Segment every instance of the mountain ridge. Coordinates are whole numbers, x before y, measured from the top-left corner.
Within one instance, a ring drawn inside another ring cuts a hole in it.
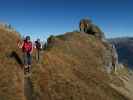
[[[14,32],[10,32],[5,29],[0,29],[0,49],[1,53],[0,58],[0,72],[1,70],[0,77],[0,98],[3,100],[31,100],[29,99],[38,100],[86,100],[90,99],[95,100],[132,100],[128,96],[113,88],[113,86],[118,87],[122,87],[123,91],[127,91],[124,89],[125,85],[124,82],[119,78],[124,76],[129,78],[128,70],[124,68],[117,71],[117,74],[112,73],[108,73],[106,70],[105,62],[108,63],[112,62],[110,58],[111,58],[110,53],[108,59],[105,59],[105,51],[109,50],[101,40],[95,38],[95,36],[84,33],[78,32],[70,32],[63,35],[57,36],[53,36],[48,39],[47,49],[41,54],[42,58],[39,64],[33,58],[32,72],[31,76],[27,78],[23,76],[23,69],[20,62],[22,61],[22,55],[21,51],[17,47],[17,41],[21,39],[18,33]],[[34,57],[34,52],[33,55]],[[130,89],[129,92],[130,94]]]

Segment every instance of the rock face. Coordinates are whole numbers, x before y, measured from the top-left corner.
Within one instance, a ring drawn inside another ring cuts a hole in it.
[[[115,45],[114,45],[110,43],[105,39],[105,35],[104,34],[98,26],[92,23],[93,22],[89,19],[82,19],[80,22],[79,26],[81,34],[83,32],[84,32],[88,34],[94,35],[95,37],[99,39],[104,43],[105,47],[106,47],[104,53],[105,51],[105,57],[104,55],[105,63],[104,61],[105,65],[105,69],[106,68],[108,73],[112,72],[113,71],[117,71],[115,70],[119,67],[118,60],[118,55],[116,50]]]
[[[104,52],[105,52],[104,58],[105,60],[104,59],[105,63],[105,68],[106,68],[108,73],[114,72],[118,71],[116,70],[119,69],[118,55],[116,50],[115,46],[107,42],[106,43],[106,47],[105,45],[106,48]]]
[[[93,23],[92,22],[90,19],[82,19],[79,24],[80,31],[83,32],[93,35],[102,40],[106,39],[105,38],[104,34],[98,26]]]

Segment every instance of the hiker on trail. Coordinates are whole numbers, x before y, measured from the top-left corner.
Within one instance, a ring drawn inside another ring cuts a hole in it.
[[[24,72],[25,74],[30,72],[31,68],[32,58],[33,47],[32,43],[30,39],[30,36],[26,36],[26,37],[21,44],[18,44],[19,48],[21,48],[23,52],[24,68]]]
[[[37,61],[41,60],[40,59],[40,55],[41,47],[41,43],[40,39],[37,39],[35,42],[36,53],[35,56]]]

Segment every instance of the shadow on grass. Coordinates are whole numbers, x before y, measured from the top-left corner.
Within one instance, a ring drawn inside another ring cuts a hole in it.
[[[23,68],[23,62],[19,56],[15,51],[12,51],[10,55],[10,57],[15,59],[15,60],[20,66],[22,70]]]

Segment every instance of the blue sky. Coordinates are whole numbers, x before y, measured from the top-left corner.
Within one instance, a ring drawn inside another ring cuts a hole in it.
[[[46,39],[49,35],[53,34],[52,35],[62,34],[65,32],[69,32],[78,29],[78,26],[79,20],[85,17],[90,17],[94,22],[95,23],[100,26],[105,33],[108,38],[114,37],[129,36],[133,36],[133,8],[132,3],[133,5],[133,0],[0,0],[0,21],[12,24],[22,35],[22,36],[25,35],[30,34],[34,40],[35,39],[37,38]]]

